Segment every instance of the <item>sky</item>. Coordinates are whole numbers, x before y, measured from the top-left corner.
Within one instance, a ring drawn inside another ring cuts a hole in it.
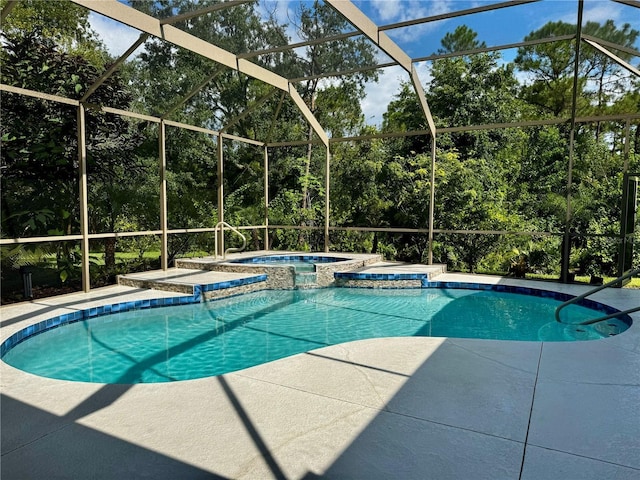
[[[441,46],[440,41],[447,32],[452,32],[463,23],[478,33],[478,41],[484,41],[488,46],[503,45],[522,41],[526,35],[551,21],[562,21],[573,24],[577,22],[577,0],[543,0],[543,1],[418,25],[401,29],[387,30],[387,35],[413,59],[434,54]],[[425,17],[482,6],[501,1],[469,0],[353,0],[354,4],[361,10],[377,25],[386,25],[414,18]],[[391,67],[383,70],[377,83],[369,83],[366,88],[367,98],[361,103],[367,124],[381,125],[382,115],[398,90],[401,82],[408,80],[407,74],[399,67]],[[640,30],[640,9],[606,0],[584,0],[584,20],[602,23],[608,19],[613,19],[617,27],[629,22],[634,29]],[[138,31],[115,23],[99,15],[91,14],[90,19],[93,28],[97,31],[112,54],[117,57],[139,37]],[[280,23],[289,24],[288,32],[293,42],[298,40],[295,30],[289,19],[294,17],[299,0],[261,0],[260,9],[274,11]],[[427,84],[429,80],[430,62],[415,64],[422,83]],[[516,49],[501,51],[505,63],[514,59]],[[379,59],[380,63],[389,62],[388,58],[381,53]],[[634,47],[640,51],[640,38]],[[636,57],[632,63],[638,65],[640,58]]]

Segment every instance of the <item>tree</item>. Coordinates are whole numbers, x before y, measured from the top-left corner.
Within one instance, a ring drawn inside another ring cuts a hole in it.
[[[569,110],[571,106],[571,96],[573,77],[575,49],[572,40],[563,40],[550,43],[546,43],[519,48],[514,62],[522,71],[531,73],[534,78],[533,82],[523,88],[523,96],[527,102],[538,107],[541,114],[549,113],[556,117]],[[576,26],[565,22],[560,21],[548,23],[540,29],[531,33],[525,37],[525,41],[535,40],[557,36],[575,34]],[[578,87],[582,89],[583,83]]]
[[[403,82],[400,86],[400,90],[394,97],[383,114],[382,132],[401,132],[427,130],[428,128],[427,122],[421,107],[416,93],[412,85],[408,82]],[[430,146],[430,140],[425,136],[411,136],[409,137],[400,137],[389,142],[389,148],[391,156],[398,155],[412,155],[416,153],[425,153],[429,152]]]
[[[538,107],[541,115],[549,113],[556,117],[569,113],[572,103],[572,97],[575,56],[575,40],[564,40],[519,48],[515,63],[520,69],[533,75],[533,82],[523,88],[523,97],[530,103]],[[578,107],[580,111],[588,111],[591,104],[600,112],[605,105],[622,94],[629,86],[629,75],[608,57],[584,44],[579,61],[578,80]],[[583,28],[583,33],[626,47],[633,48],[639,32],[626,23],[621,28],[617,28],[612,20],[608,20],[602,25],[596,22],[587,22]],[[525,37],[525,41],[575,34],[576,26],[562,21],[548,23]],[[631,55],[619,50],[616,55],[630,61]],[[588,81],[595,86],[595,91],[590,87]]]
[[[566,173],[569,145],[567,139],[557,125],[545,126],[528,128],[527,140],[522,147],[520,168],[512,183],[516,193],[516,200],[517,208],[528,221],[533,230],[544,231],[560,231],[565,220],[566,210]]]
[[[61,51],[82,56],[97,68],[103,67],[107,59],[106,51],[89,24],[89,11],[85,8],[66,0],[47,1],[37,0],[21,0],[15,5],[10,14],[3,22],[2,27],[3,33],[14,38],[24,35],[29,35],[31,31],[38,30],[43,37],[53,41]],[[0,0],[0,8],[4,8],[9,0]]]
[[[432,79],[427,90],[427,99],[432,113],[441,126],[465,126],[509,122],[517,119],[521,106],[517,99],[517,84],[511,64],[499,66],[500,54],[495,52],[440,59],[435,62],[432,71]],[[441,136],[438,141],[438,145],[455,147],[463,158],[470,157],[485,158],[509,143],[513,132],[508,130],[497,130],[493,131],[467,132]],[[441,53],[447,53],[474,48],[481,48],[484,44],[475,40],[475,32],[463,26],[443,38]]]
[[[333,147],[332,166],[332,174],[334,181],[332,185],[331,217],[338,225],[351,226],[380,227],[390,226],[388,215],[395,203],[394,196],[396,192],[390,188],[394,181],[387,172],[387,151],[382,141],[376,138],[369,141],[342,143],[337,144]],[[378,233],[359,235],[347,232],[334,239],[345,250],[365,251],[375,253],[385,248],[380,248]],[[375,127],[367,127],[361,134],[376,134]]]
[[[336,136],[353,131],[364,123],[358,102],[364,97],[364,83],[368,80],[377,78],[377,71],[359,71],[350,75],[342,75],[334,77],[330,86],[322,88],[321,78],[311,78],[304,82],[302,95],[312,114]],[[375,52],[373,46],[364,38],[349,39],[331,42],[313,43],[306,47],[306,59],[299,58],[303,75],[311,77],[323,72],[335,72],[346,71],[375,64]],[[311,7],[300,4],[298,32],[303,41],[313,41],[343,33],[348,24],[347,20],[327,4],[314,0]],[[308,182],[303,185],[301,210],[304,212],[312,202],[313,196],[320,192],[307,188]],[[312,158],[312,145],[308,144],[305,177],[310,178]],[[313,129],[309,125],[307,138],[310,142],[313,137]],[[330,107],[343,107],[338,110]]]
[[[20,225],[16,224],[16,212],[28,205],[33,212],[47,210],[54,212],[30,235],[67,234],[78,231],[78,170],[77,115],[75,109],[61,103],[44,101],[25,96],[9,94],[11,100],[2,103],[2,197],[3,233],[13,237],[21,236]],[[82,56],[62,52],[51,39],[44,38],[38,30],[15,37],[4,36],[2,83],[38,91],[47,91],[63,97],[79,99],[87,88],[95,82],[101,72]],[[94,188],[110,184],[118,169],[125,168],[130,172],[135,170],[134,151],[139,142],[139,135],[129,130],[127,122],[120,117],[103,115],[88,108],[86,112],[87,152],[87,168]],[[110,77],[91,97],[94,102],[124,109],[128,108],[131,99],[117,74]]]
[[[483,41],[481,42],[477,40],[477,33],[465,25],[461,25],[453,32],[447,32],[441,41],[442,47],[438,50],[438,54],[442,54],[467,51],[474,49],[486,47],[486,43]]]
[[[523,134],[514,129],[498,129],[491,131],[474,131],[437,135],[435,227],[440,229],[461,230],[500,230],[512,228],[521,222],[511,205],[517,192],[508,180],[519,167],[518,156]],[[481,53],[438,59],[431,70],[432,79],[426,89],[428,102],[437,126],[465,126],[509,122],[517,119],[522,106],[517,97],[517,83],[510,65],[499,65],[500,55],[496,53]],[[393,141],[390,146],[395,158],[387,164],[390,172],[397,172],[397,186],[385,183],[385,190],[391,191],[395,202],[388,212],[393,225],[421,228],[428,226],[428,200],[430,196],[430,143],[427,138],[412,137],[399,141]],[[474,272],[481,258],[500,244],[500,237],[484,235],[447,236],[453,243],[453,247],[440,249],[437,253],[441,259],[458,268],[463,265]],[[416,96],[409,84],[404,84],[384,115],[383,129],[394,131],[425,129]],[[477,34],[467,27],[460,27],[444,36],[439,53],[452,53],[483,47],[484,43],[477,40]],[[397,250],[408,259],[423,261],[427,243],[424,235],[401,240]],[[409,245],[419,246],[416,251],[410,252]]]
[[[138,110],[219,131],[257,100],[272,89],[247,76],[223,67],[187,50],[170,45],[160,39],[149,39],[145,44],[145,50],[125,67],[137,100],[135,106]],[[166,141],[168,169],[168,221],[172,228],[212,227],[217,221],[216,187],[218,182],[216,164],[216,140],[209,135],[168,127]],[[282,40],[283,28],[268,21],[263,25],[253,2],[175,23],[176,27],[236,54],[272,47],[275,41]],[[256,167],[258,149],[224,141],[226,211],[239,205],[257,205],[260,201],[262,167]],[[182,14],[217,3],[209,0],[200,3],[195,8],[192,0],[153,2],[135,1],[133,6],[160,19]],[[232,124],[228,132],[251,138],[264,132],[258,128],[268,128],[261,124],[262,115],[256,113]],[[170,258],[192,247],[195,236],[170,236]],[[194,88],[205,84],[191,99],[181,103]],[[276,60],[273,55],[257,62],[263,66]],[[248,189],[236,192],[239,185],[251,185]],[[147,140],[152,147],[157,138]],[[287,53],[278,57],[287,59]]]
[[[456,230],[510,230],[519,225],[520,221],[518,216],[510,212],[508,207],[509,201],[508,183],[504,177],[494,170],[492,163],[484,159],[462,159],[457,153],[449,151],[439,154],[436,176],[436,216],[438,228]],[[457,236],[447,236],[440,242],[441,262],[452,262],[447,253],[447,240],[454,239],[449,247],[471,272],[475,271],[480,260],[497,246],[499,238],[493,235],[477,234],[468,234]]]
[[[640,83],[636,77],[606,55],[594,49],[588,44],[582,51],[582,63],[584,63],[584,74],[595,87],[591,89],[591,114],[600,114],[629,112],[638,111],[632,106],[627,106],[624,102],[620,102],[620,98],[635,90],[637,95]],[[631,28],[630,24],[626,23],[618,30],[613,20],[607,20],[602,25],[596,22],[587,22],[583,29],[584,33],[603,40],[628,48],[633,48],[640,32]],[[632,61],[633,55],[621,50],[613,51],[620,58],[628,62]],[[601,122],[596,123],[596,140],[600,138],[603,126]]]

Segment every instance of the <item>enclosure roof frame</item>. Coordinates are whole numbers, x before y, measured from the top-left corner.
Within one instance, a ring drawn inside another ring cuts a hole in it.
[[[205,87],[209,82],[223,71],[225,67],[261,81],[282,91],[293,101],[322,144],[328,147],[330,139],[296,89],[295,84],[305,81],[352,74],[400,65],[408,74],[428,124],[427,135],[434,135],[442,129],[436,129],[415,65],[422,62],[558,41],[568,41],[576,38],[575,34],[479,48],[458,52],[444,53],[412,58],[386,35],[385,31],[404,28],[431,22],[534,3],[542,0],[511,0],[378,26],[349,0],[324,0],[355,27],[355,31],[305,42],[299,42],[269,49],[239,54],[234,54],[177,28],[173,24],[203,15],[255,1],[251,0],[231,0],[160,20],[121,3],[117,0],[69,0],[74,3],[136,29],[141,32],[140,38],[123,54],[116,61],[84,94],[79,102],[87,102],[91,95],[149,37],[154,37],[208,58],[221,66],[159,117],[166,119]],[[287,79],[246,59],[263,54],[345,39],[362,34],[390,57],[392,61],[348,71],[322,72],[315,75]],[[640,51],[591,36],[582,34],[580,40],[596,49],[635,75],[640,76],[639,70],[610,51],[606,47],[639,57]],[[2,19],[7,17],[20,0],[9,0],[1,12]],[[610,0],[614,2],[640,9],[640,0]],[[252,111],[267,101],[257,101],[248,107]],[[225,133],[231,125],[221,128]],[[313,139],[306,144],[319,143]],[[249,115],[241,112],[236,117]]]
[[[262,81],[283,91],[287,91],[302,114],[326,147],[329,143],[328,136],[309,108],[301,98],[294,85],[285,78],[245,59],[240,58],[230,52],[170,25],[171,18],[163,23],[162,21],[121,3],[116,0],[102,0],[98,1],[86,0],[69,0],[74,3],[126,25],[209,59],[231,69]]]

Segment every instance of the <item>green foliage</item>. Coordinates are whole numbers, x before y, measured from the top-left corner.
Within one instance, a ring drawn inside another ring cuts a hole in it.
[[[397,132],[427,130],[428,126],[426,118],[421,108],[415,91],[410,83],[404,81],[400,86],[400,90],[394,97],[383,116],[383,121],[382,128],[383,132]],[[399,155],[421,153],[426,153],[430,151],[430,142],[426,136],[411,136],[409,137],[401,137],[390,142],[390,153],[394,155]]]
[[[2,103],[2,228],[5,235],[15,237],[19,236],[56,235],[77,232],[79,227],[77,111],[65,105],[10,93],[11,100]],[[87,170],[93,203],[90,207],[93,231],[99,228],[104,219],[113,219],[139,187],[135,179],[137,173],[141,173],[133,153],[140,142],[141,136],[121,117],[97,113],[87,108],[86,113]],[[4,38],[2,83],[39,91],[48,91],[64,97],[79,99],[103,72],[81,55],[67,53],[50,39],[35,30]],[[90,97],[97,102],[119,108],[128,108],[131,98],[118,75],[113,75]],[[77,273],[77,263],[70,246],[66,243],[56,248],[60,274],[63,281]],[[25,204],[37,215],[25,221],[20,219]],[[123,182],[114,182],[114,178],[124,178],[130,181],[127,188]],[[112,227],[114,222],[107,222],[106,228]]]
[[[47,38],[54,42],[61,50],[67,53],[80,55],[98,68],[103,67],[107,61],[106,50],[90,27],[88,10],[67,0],[44,1],[40,0],[21,0],[15,5],[10,14],[3,22],[2,29],[4,34],[13,37],[22,36],[36,30],[40,32],[43,38]],[[0,0],[0,8],[4,8],[9,0]]]
[[[427,99],[432,112],[438,123],[444,126],[463,126],[510,122],[516,120],[520,109],[520,103],[517,98],[517,82],[512,64],[499,66],[500,53],[482,53],[466,56],[441,59],[435,62],[432,71],[432,78],[428,90]],[[453,148],[464,158],[470,157],[483,158],[494,156],[496,151],[512,142],[513,131],[501,129],[493,131],[472,131],[440,136],[437,145]],[[474,40],[470,45],[469,36],[471,32],[465,27],[458,27],[451,37],[442,41],[447,51],[482,46]]]
[[[434,259],[456,270],[558,275],[561,237],[567,220],[567,188],[570,140],[568,124],[438,134],[435,167],[435,228],[451,232],[469,230],[481,233],[436,233]],[[313,140],[314,134],[294,103],[276,92],[249,115],[241,115],[274,90],[240,73],[218,68],[205,58],[151,37],[142,53],[91,95],[90,102],[157,115],[264,141]],[[10,237],[78,233],[77,119],[75,108],[6,93],[2,107],[2,234]],[[444,58],[434,62],[426,89],[428,102],[438,127],[461,127],[567,115],[571,107],[574,42],[569,40],[521,47],[514,63],[506,63],[498,52]],[[423,231],[428,228],[432,183],[431,140],[427,134],[407,137],[331,144],[331,225],[354,227],[396,227]],[[22,0],[4,27],[1,82],[79,100],[104,70],[106,55],[88,27],[86,10],[71,3]],[[87,109],[90,232],[156,230],[160,222],[157,126]],[[621,173],[627,161],[630,171],[640,170],[640,128],[631,123],[629,155],[625,158],[624,122],[581,124],[575,132],[571,197],[572,269],[579,273],[614,274],[617,263],[617,245],[608,238],[619,232]],[[269,148],[269,223],[299,227],[272,231],[270,248],[318,250],[324,246],[326,152],[323,146]],[[168,126],[166,132],[168,228],[212,227],[218,220],[217,138]],[[303,54],[292,50],[256,56],[250,60],[290,79],[329,71],[353,71],[376,63],[376,50],[361,36],[327,44],[315,41],[352,30],[346,20],[323,2],[303,2],[294,18],[298,38],[312,41]],[[183,21],[176,27],[237,54],[287,44],[287,28],[272,17],[263,22],[253,2]],[[332,137],[379,133],[376,128],[366,126],[360,107],[365,82],[377,79],[374,70],[323,80],[313,78],[297,84],[305,103]],[[264,222],[264,149],[227,140],[223,141],[225,219],[235,225],[255,225]],[[579,114],[636,113],[640,107],[639,82],[585,43],[579,62]],[[425,233],[388,233],[351,231],[331,233],[332,249],[379,253],[390,259],[427,262],[428,240]],[[148,252],[159,248],[157,236],[136,236],[95,242],[94,250],[104,249],[92,267],[92,282],[111,282],[116,273],[155,266]],[[69,283],[79,276],[78,248],[67,241],[52,247],[2,247],[2,266],[10,269],[55,258],[60,279]],[[383,117],[383,133],[429,129],[411,83],[402,83]],[[135,8],[161,19],[218,3],[214,0],[132,1]],[[619,27],[611,22],[586,22],[583,32],[633,48],[639,33],[626,24]],[[169,259],[195,251],[212,252],[211,234],[170,235]],[[444,36],[439,53],[462,52],[485,45],[471,28],[462,26]],[[531,40],[574,33],[575,26],[553,21],[525,38]],[[526,236],[494,233],[500,231],[543,231],[550,235]],[[515,68],[530,76],[525,86],[516,81]],[[262,248],[259,232],[252,233],[252,247]],[[204,87],[190,99],[186,95],[202,83]],[[615,52],[629,61],[626,52]]]
[[[435,215],[439,228],[453,230],[475,230],[484,231],[515,230],[522,224],[518,215],[510,212],[508,206],[508,180],[486,160],[478,159],[469,159],[463,160],[453,152],[448,152],[438,159],[438,167],[436,171],[436,210]],[[499,245],[500,237],[496,235],[483,235],[477,234],[457,237],[452,247],[456,257],[465,263],[467,268],[472,272],[476,269],[479,261]]]
[[[437,51],[441,54],[446,53],[461,52],[473,49],[486,47],[486,43],[477,41],[477,33],[465,25],[458,26],[455,31],[446,33],[441,42],[442,48]]]
[[[522,88],[522,95],[525,100],[538,108],[541,115],[550,114],[557,117],[569,113],[572,101],[575,47],[575,40],[566,40],[557,42],[539,44],[519,48],[515,63],[522,71],[533,74],[533,82]],[[578,96],[578,111],[584,114],[603,113],[626,91],[633,90],[632,77],[608,57],[583,44],[579,66]],[[624,46],[634,48],[635,41],[640,33],[627,24],[618,29],[612,20],[608,20],[603,24],[588,21],[583,28],[583,33]],[[559,21],[548,23],[525,37],[524,41],[575,34],[575,25]],[[623,59],[630,60],[629,53],[617,52]],[[594,91],[586,81],[590,81],[596,86]]]

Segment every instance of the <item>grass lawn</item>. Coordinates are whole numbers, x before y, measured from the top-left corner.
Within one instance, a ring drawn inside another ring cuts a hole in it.
[[[537,280],[558,281],[558,275],[534,274],[527,274],[526,279]],[[624,286],[624,288],[640,289],[640,277],[633,277],[631,281]],[[590,276],[575,276],[575,283],[584,284],[589,285],[590,280]],[[616,279],[616,277],[604,277],[603,281],[606,283]]]
[[[116,263],[120,262],[138,260],[140,257],[137,252],[116,252]],[[145,260],[158,260],[161,254],[161,251],[145,251],[142,258]],[[90,253],[93,264],[103,266],[104,264],[104,253],[94,253]],[[202,251],[197,252],[191,252],[180,255],[180,258],[187,258],[208,256],[212,254]]]

